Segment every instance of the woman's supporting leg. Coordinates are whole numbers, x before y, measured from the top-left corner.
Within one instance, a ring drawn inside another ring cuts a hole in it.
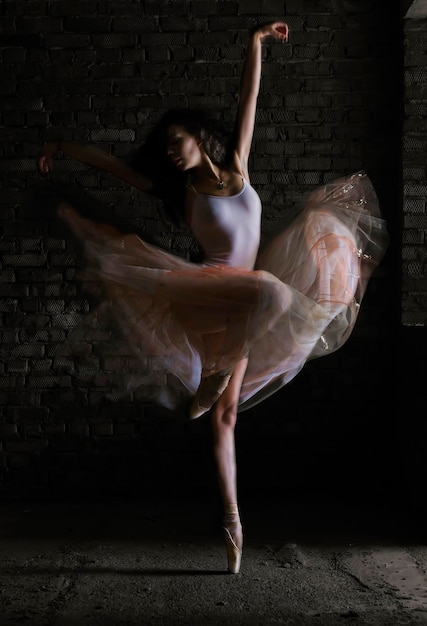
[[[223,506],[223,517],[229,572],[234,573],[239,573],[243,541],[242,529],[240,519],[237,500],[237,494],[235,442],[234,431],[237,418],[237,409],[240,391],[247,364],[247,358],[238,363],[233,372],[229,384],[212,409],[211,417],[213,432],[214,454],[216,465],[219,488]]]

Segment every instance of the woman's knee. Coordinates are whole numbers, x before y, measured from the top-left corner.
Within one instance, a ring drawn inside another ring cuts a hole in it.
[[[231,429],[232,430],[234,429],[237,419],[237,407],[233,406],[221,407],[220,402],[214,408],[212,414],[212,421],[214,429],[220,432],[224,432]]]

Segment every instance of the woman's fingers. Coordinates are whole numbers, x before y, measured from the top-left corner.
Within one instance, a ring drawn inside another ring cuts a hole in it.
[[[50,171],[51,167],[51,160],[47,158],[48,157],[44,154],[43,154],[39,156],[38,161],[38,167],[41,173],[47,173]]]
[[[288,25],[284,22],[274,22],[264,26],[259,29],[263,39],[266,37],[271,36],[283,42],[288,41],[289,30]]]
[[[279,23],[275,28],[276,32],[279,34],[279,38],[283,41],[287,41],[289,33],[289,29],[286,23]]]

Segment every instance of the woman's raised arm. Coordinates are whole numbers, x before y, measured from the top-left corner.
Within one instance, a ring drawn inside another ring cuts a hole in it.
[[[124,162],[117,158],[112,156],[105,152],[96,148],[66,141],[59,140],[46,143],[38,158],[37,162],[40,172],[45,174],[52,170],[52,160],[55,155],[60,152],[90,166],[109,172],[118,178],[143,191],[149,191],[153,186],[151,180],[137,172]]]
[[[235,135],[234,156],[235,165],[248,179],[248,162],[253,133],[258,95],[261,76],[261,45],[264,39],[270,36],[284,43],[288,38],[289,29],[285,22],[273,22],[256,28],[250,35],[241,79],[239,97],[234,134]]]

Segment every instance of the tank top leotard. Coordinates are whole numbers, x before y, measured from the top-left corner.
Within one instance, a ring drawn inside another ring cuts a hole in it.
[[[250,184],[242,177],[242,187],[239,192],[231,196],[221,196],[204,194],[200,193],[192,186],[195,196],[190,223],[191,228],[205,255],[204,265],[224,265],[253,269],[258,251],[260,240],[261,214],[261,202],[259,196]]]

